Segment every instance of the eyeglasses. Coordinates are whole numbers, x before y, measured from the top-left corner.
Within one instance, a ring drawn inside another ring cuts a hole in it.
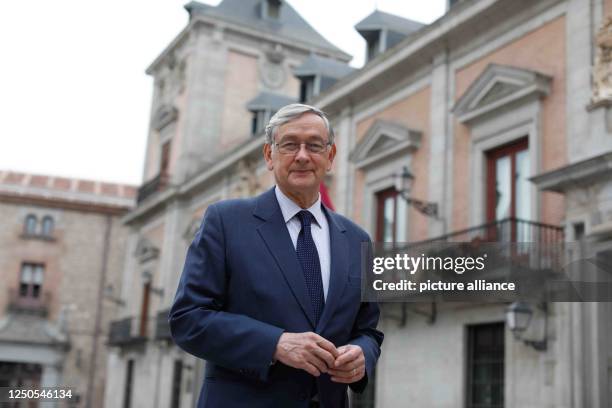
[[[328,143],[316,142],[308,143],[304,142],[300,143],[294,142],[284,142],[282,143],[277,143],[273,144],[278,148],[279,153],[284,154],[297,154],[301,148],[302,145],[305,145],[306,149],[309,153],[316,154],[320,154],[325,152],[332,143],[326,142]]]

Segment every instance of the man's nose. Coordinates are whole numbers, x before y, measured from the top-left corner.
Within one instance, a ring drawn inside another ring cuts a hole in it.
[[[306,143],[302,143],[297,153],[296,152],[295,160],[302,161],[306,161],[310,160],[310,155],[306,147]]]

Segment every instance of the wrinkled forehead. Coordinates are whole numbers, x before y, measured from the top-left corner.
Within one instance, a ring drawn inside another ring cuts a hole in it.
[[[276,133],[276,138],[277,140],[289,138],[304,139],[315,139],[328,140],[329,136],[324,120],[319,116],[313,113],[306,113],[279,126]]]

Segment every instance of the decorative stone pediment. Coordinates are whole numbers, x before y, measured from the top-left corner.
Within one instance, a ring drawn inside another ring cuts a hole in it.
[[[405,153],[418,149],[421,142],[422,132],[410,129],[400,124],[394,122],[383,120],[377,120],[369,129],[363,138],[351,154],[350,159],[356,164],[357,168],[364,168],[401,153]]]
[[[150,260],[158,258],[159,254],[159,249],[152,244],[147,238],[141,238],[137,246],[135,251],[135,255],[138,259],[140,263],[144,263]]]
[[[468,124],[514,102],[531,98],[539,98],[546,95],[550,92],[551,77],[538,72],[510,66],[490,64],[484,71],[470,86],[456,103],[452,111],[460,122]]]
[[[174,106],[168,105],[162,105],[156,112],[153,118],[153,127],[159,131],[171,123],[177,120],[178,116],[178,110]]]

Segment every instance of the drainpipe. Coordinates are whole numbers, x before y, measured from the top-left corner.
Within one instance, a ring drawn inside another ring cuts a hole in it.
[[[96,308],[94,332],[92,338],[92,351],[90,361],[90,367],[88,375],[87,393],[85,407],[92,408],[93,392],[96,370],[96,366],[98,351],[98,341],[101,334],[102,313],[104,287],[108,268],[108,258],[112,225],[112,219],[110,214],[105,215],[105,228],[101,263],[101,267],[99,279],[97,301]]]

